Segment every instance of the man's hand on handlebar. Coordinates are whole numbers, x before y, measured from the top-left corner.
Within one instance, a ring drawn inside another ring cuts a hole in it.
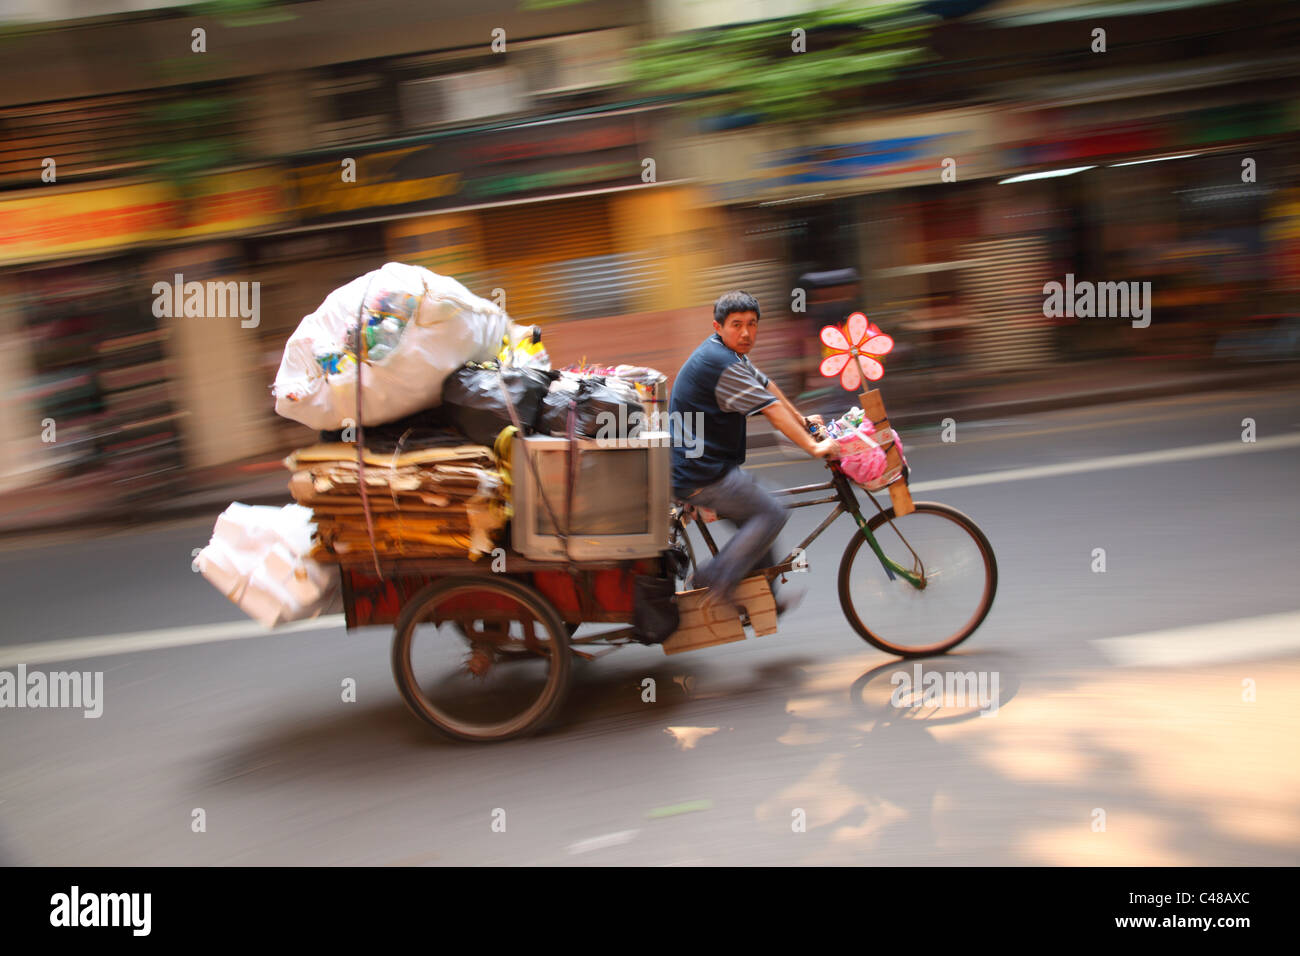
[[[823,442],[831,437],[825,426],[824,421],[820,415],[814,415],[804,418],[805,426],[816,442]],[[824,457],[821,454],[816,457]]]
[[[823,440],[817,441],[810,453],[815,457],[821,459],[840,457],[840,449],[837,441],[828,438]]]
[[[840,458],[840,448],[838,442],[830,437],[825,427],[824,420],[820,415],[807,416],[804,420],[814,438],[815,443],[809,452],[813,457],[820,459],[835,458]]]

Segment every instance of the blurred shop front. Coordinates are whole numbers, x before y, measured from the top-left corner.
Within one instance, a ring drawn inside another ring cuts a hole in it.
[[[997,112],[967,109],[813,129],[744,130],[701,137],[689,144],[692,164],[709,185],[707,197],[727,217],[725,259],[751,286],[766,289],[776,313],[791,318],[785,351],[813,341],[822,315],[788,316],[799,275],[854,267],[862,281],[838,311],[861,308],[897,340],[886,366],[1000,374],[1031,370],[1056,361],[1108,357],[1205,359],[1231,325],[1286,308],[1296,281],[1285,250],[1294,248],[1297,168],[1292,158],[1300,113],[1293,103],[1259,100],[1232,88],[1196,96],[1194,108],[1186,94],[1155,95],[1134,80],[1143,93],[1126,100],[1055,107],[1032,104]],[[1142,330],[1114,317],[1045,317],[1043,286],[1069,274],[1083,281],[1152,283],[1152,325]],[[805,374],[816,354],[803,356],[804,386],[815,387],[820,377]],[[1256,181],[1242,181],[1245,158],[1253,158]]]
[[[128,502],[172,483],[188,468],[256,454],[268,447],[258,408],[257,384],[242,375],[244,330],[237,316],[215,317],[162,308],[155,287],[174,288],[178,272],[183,282],[225,278],[238,282],[248,279],[239,247],[222,240],[278,223],[285,212],[277,175],[267,167],[227,171],[193,183],[184,193],[167,183],[143,182],[83,188],[50,187],[13,193],[0,202],[0,333],[7,343],[0,361],[7,398],[0,407],[0,444],[7,456],[1,483],[10,488],[56,481],[92,489],[106,502]]]
[[[391,259],[414,263],[457,278],[474,293],[500,302],[517,322],[542,325],[547,343],[585,340],[592,361],[625,355],[617,340],[649,338],[634,316],[693,305],[692,273],[708,249],[693,193],[657,151],[660,109],[635,107],[538,120],[467,132],[457,131],[364,148],[317,151],[295,158],[290,172],[299,224],[250,242],[250,254],[269,290],[265,332],[267,356],[333,288]],[[659,157],[653,182],[645,182],[645,160]],[[355,177],[344,173],[344,159],[355,162]]]
[[[815,338],[820,325],[860,308],[897,340],[887,364],[897,367],[929,367],[966,361],[971,340],[1005,320],[1013,308],[1023,315],[1027,301],[1010,302],[1003,288],[995,298],[984,289],[997,277],[969,278],[973,269],[1006,255],[1023,264],[1024,254],[976,246],[982,232],[979,210],[988,177],[995,174],[997,126],[987,110],[959,109],[832,125],[732,132],[699,137],[688,145],[694,167],[709,185],[708,198],[725,214],[730,243],[725,254],[752,286],[764,288],[772,300],[771,314],[787,319],[785,352],[802,355],[786,378],[810,389],[828,383],[814,372],[822,352]],[[800,276],[855,269],[861,282],[834,292],[833,319],[814,291],[806,290],[805,311],[792,314]],[[1042,335],[1041,312],[1025,321],[1027,334]]]
[[[1025,224],[1049,245],[1052,278],[1118,282],[1152,282],[1151,325],[1141,330],[1106,317],[1057,319],[1059,353],[1066,358],[1132,357],[1199,360],[1209,358],[1222,334],[1288,302],[1279,231],[1269,224],[1285,219],[1286,198],[1300,171],[1291,158],[1300,115],[1292,104],[1256,100],[1189,109],[1183,101],[1165,97],[1124,104],[1096,104],[1068,109],[1026,111],[1016,118],[1020,128],[1007,145],[1007,172],[1075,172],[1000,187],[1026,212]]]
[[[664,252],[663,238],[672,228],[681,197],[680,182],[643,181],[643,160],[653,157],[658,109],[639,108],[535,121],[478,132],[457,132],[426,137],[413,144],[347,152],[356,161],[356,182],[342,181],[339,150],[304,158],[293,169],[302,232],[349,227],[353,223],[383,223],[386,255],[456,277],[482,296],[497,288],[505,291],[507,309],[520,322],[631,313],[680,293],[682,263]]]

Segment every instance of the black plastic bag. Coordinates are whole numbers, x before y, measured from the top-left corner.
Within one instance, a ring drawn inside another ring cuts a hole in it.
[[[502,381],[509,394],[520,422],[526,430],[534,427],[541,401],[546,395],[555,373],[524,367],[485,368],[468,364],[448,376],[444,382],[441,402],[447,422],[476,443],[491,447],[502,429],[513,423],[502,390]]]
[[[637,640],[646,644],[660,644],[678,629],[680,620],[679,611],[676,601],[676,586],[673,578],[637,575],[634,578],[634,626]]]
[[[615,438],[636,437],[644,427],[644,407],[640,401],[626,399],[625,394],[605,384],[600,378],[581,379],[577,393],[557,389],[543,398],[536,423],[537,429],[542,434],[567,436],[569,407],[571,401],[576,402],[574,436],[586,438]]]
[[[566,436],[568,409],[571,400],[576,402],[577,393],[563,390],[552,390],[540,401],[538,415],[535,423],[538,434]]]
[[[665,574],[675,580],[680,579],[685,580],[690,570],[690,558],[686,548],[679,544],[674,544],[661,553]]]

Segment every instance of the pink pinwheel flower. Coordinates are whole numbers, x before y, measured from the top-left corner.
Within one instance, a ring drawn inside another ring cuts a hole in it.
[[[849,391],[856,391],[862,383],[863,374],[870,381],[880,380],[884,370],[878,359],[890,351],[894,344],[891,337],[882,333],[863,313],[855,312],[849,316],[844,331],[835,326],[823,326],[819,339],[835,353],[821,361],[820,371],[823,376],[830,377],[840,376],[841,387]]]

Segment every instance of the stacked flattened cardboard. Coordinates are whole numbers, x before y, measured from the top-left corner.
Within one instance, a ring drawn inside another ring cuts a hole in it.
[[[374,536],[374,549],[379,555],[411,557],[476,556],[491,551],[506,519],[504,486],[491,451],[484,446],[467,444],[392,451],[367,450],[363,455],[364,469],[358,466],[356,445],[335,442],[302,448],[284,460],[293,475],[289,488],[297,503],[311,508],[318,528],[315,556],[323,560],[370,555],[371,540],[360,490],[363,472]]]

